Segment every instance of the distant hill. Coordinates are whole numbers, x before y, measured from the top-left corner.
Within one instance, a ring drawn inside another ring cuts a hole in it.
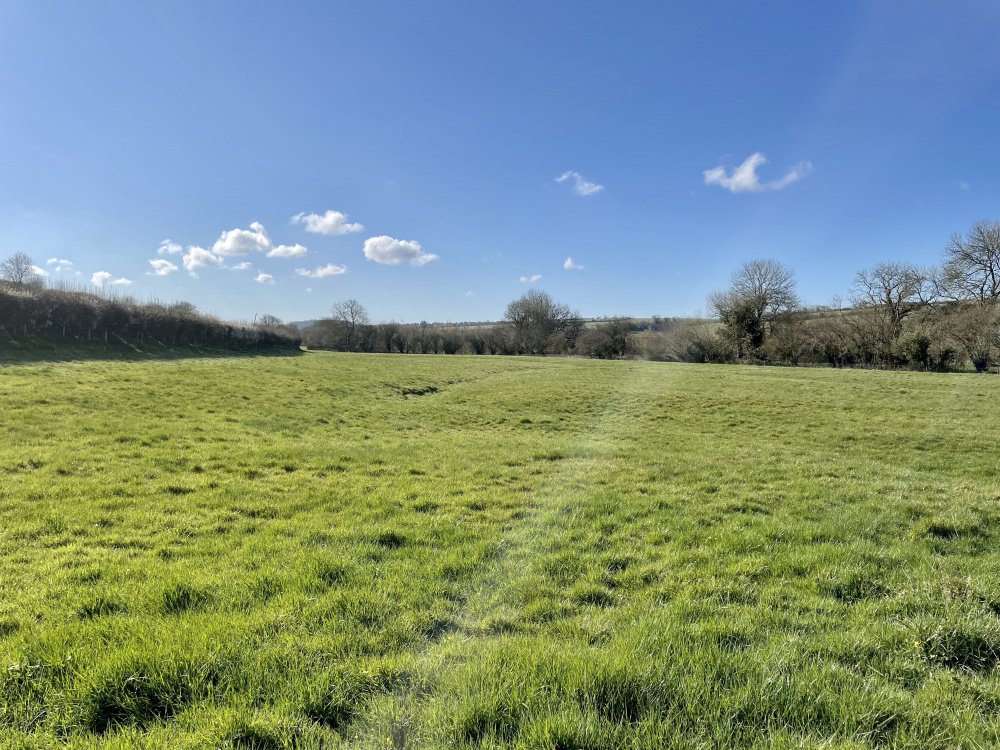
[[[310,327],[316,324],[319,320],[307,320],[303,321],[293,321],[287,324],[300,330]]]

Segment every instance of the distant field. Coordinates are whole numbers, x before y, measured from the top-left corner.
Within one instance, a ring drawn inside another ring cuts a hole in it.
[[[1000,379],[988,376],[485,357],[314,354],[292,357],[30,364],[0,368],[0,747],[338,748],[984,748],[1000,746]]]

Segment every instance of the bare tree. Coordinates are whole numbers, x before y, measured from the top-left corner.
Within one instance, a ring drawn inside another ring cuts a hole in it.
[[[901,334],[904,319],[924,304],[925,300],[924,290],[928,274],[912,264],[894,262],[880,264],[857,273],[852,289],[852,303],[859,313],[872,325],[872,329],[886,346],[898,341]]]
[[[571,311],[568,305],[555,302],[545,291],[531,289],[520,298],[508,304],[504,318],[510,325],[516,346],[522,353],[543,355],[553,349],[560,349],[566,345],[566,329],[574,330],[573,321],[579,318],[579,314]],[[560,342],[555,341],[557,336],[562,338]]]
[[[752,304],[758,318],[769,323],[782,315],[800,306],[800,301],[795,291],[796,281],[793,270],[774,259],[757,259],[745,263],[732,275],[729,293]]]
[[[984,304],[1000,300],[1000,222],[983,220],[973,225],[965,236],[958,234],[953,235],[945,249],[945,262],[943,268],[943,283],[948,295],[954,299],[974,300]]]
[[[352,352],[360,337],[362,327],[368,326],[370,321],[367,311],[360,302],[353,298],[334,304],[331,311],[333,320],[339,322],[343,328],[346,341],[346,349]]]
[[[398,335],[400,329],[400,325],[394,321],[378,323],[376,336],[379,344],[385,352],[392,353],[394,343]]]
[[[31,258],[24,253],[19,252],[0,263],[0,279],[14,283],[36,286],[42,284],[42,276],[36,268]]]
[[[513,342],[514,337],[511,326],[506,323],[494,325],[487,328],[485,334],[485,346],[489,354],[496,355],[514,354],[516,352]]]
[[[773,259],[758,259],[746,263],[733,273],[729,289],[711,294],[708,299],[709,307],[724,324],[724,336],[734,346],[738,357],[760,349],[769,331],[777,322],[800,306],[800,301],[795,291],[796,281],[793,270]]]

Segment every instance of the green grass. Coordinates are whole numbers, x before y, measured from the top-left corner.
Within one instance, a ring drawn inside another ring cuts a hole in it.
[[[982,748],[1000,745],[1000,465],[997,461],[1000,382],[987,376],[476,357],[363,356],[320,353],[289,357],[21,364],[0,368],[0,747],[357,748]]]

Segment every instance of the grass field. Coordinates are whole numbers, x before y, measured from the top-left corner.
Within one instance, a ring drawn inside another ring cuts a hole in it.
[[[0,747],[356,748],[983,748],[1000,746],[999,380],[985,376],[477,357],[417,357],[315,353],[292,357],[18,364],[0,369]]]

